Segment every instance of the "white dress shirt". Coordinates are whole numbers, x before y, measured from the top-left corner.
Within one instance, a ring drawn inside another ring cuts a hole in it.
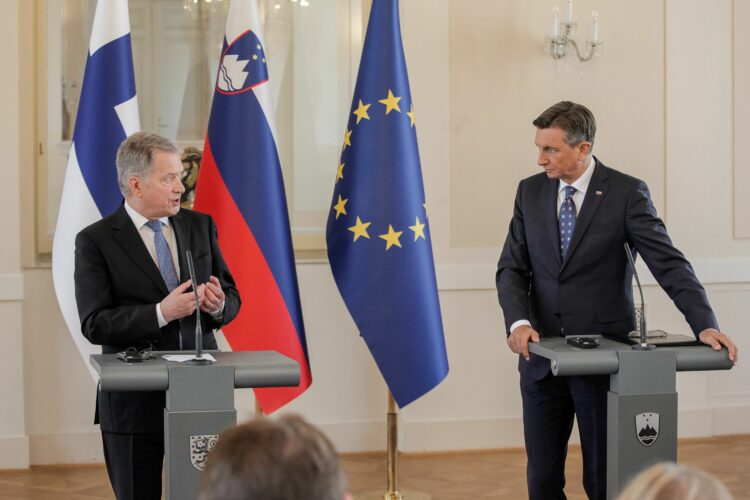
[[[140,214],[125,201],[124,207],[134,224],[146,247],[154,262],[159,267],[154,238],[154,232],[146,225],[149,221],[149,219]],[[172,255],[176,273],[179,278],[180,270],[175,236],[170,223],[168,217],[159,218],[163,226],[162,231]],[[160,303],[156,303],[156,311],[158,322],[160,328],[168,324],[161,311]]]

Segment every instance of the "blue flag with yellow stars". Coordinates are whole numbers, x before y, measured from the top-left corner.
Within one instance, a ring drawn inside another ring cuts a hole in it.
[[[449,371],[439,303],[416,133],[414,113],[400,31],[398,0],[374,0],[373,2],[342,152],[336,175],[332,206],[327,225],[328,256],[336,283],[347,306],[398,405],[403,407],[423,395],[442,381]]]

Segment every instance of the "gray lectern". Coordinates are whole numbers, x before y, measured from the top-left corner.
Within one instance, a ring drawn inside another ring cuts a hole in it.
[[[610,375],[610,389],[608,394],[607,463],[607,499],[615,498],[627,481],[648,465],[661,461],[677,461],[677,410],[676,371],[691,371],[729,369],[733,366],[726,349],[715,351],[708,346],[660,347],[654,350],[638,351],[625,344],[597,336],[590,336],[600,341],[597,349],[583,349],[568,345],[565,338],[544,338],[538,343],[529,343],[529,351],[550,360],[552,373],[557,376],[576,375]]]
[[[99,374],[101,391],[166,391],[166,407],[164,412],[166,499],[194,499],[199,475],[207,455],[222,430],[236,423],[236,411],[234,407],[234,388],[297,386],[300,379],[299,364],[273,351],[239,352],[210,352],[218,360],[211,365],[193,366],[167,361],[160,356],[167,354],[190,354],[183,352],[154,352],[156,358],[138,363],[127,364],[117,359],[114,354],[92,355],[91,362]]]

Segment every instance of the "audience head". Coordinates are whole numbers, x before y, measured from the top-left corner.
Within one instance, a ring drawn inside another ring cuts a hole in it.
[[[723,483],[714,476],[697,468],[691,466],[665,462],[656,464],[638,474],[626,487],[618,497],[618,500],[732,500],[732,495]]]
[[[198,500],[248,500],[253,499],[276,500],[342,500],[349,497],[346,492],[346,480],[335,449],[329,440],[318,430],[300,417],[289,415],[278,419],[260,418],[232,428],[222,433],[216,446],[209,455],[198,489]]]

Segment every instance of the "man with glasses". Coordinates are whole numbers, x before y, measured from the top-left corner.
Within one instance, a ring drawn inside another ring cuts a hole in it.
[[[519,358],[529,496],[533,500],[564,499],[566,447],[576,415],[582,444],[584,489],[590,499],[606,499],[606,395],[609,381],[607,376],[554,377],[550,372],[549,361],[529,353],[527,344],[543,337],[589,334],[625,334],[635,328],[631,269],[623,249],[626,243],[641,255],[658,282],[685,317],[698,340],[717,349],[726,345],[731,360],[737,361],[737,350],[730,338],[721,332],[704,290],[683,254],[673,246],[665,227],[657,215],[644,182],[605,166],[591,154],[597,129],[593,114],[584,106],[566,101],[553,105],[534,120],[539,164],[545,171],[524,180],[519,184],[509,231],[498,265],[496,283],[506,325],[508,346]]]
[[[152,133],[139,132],[126,139],[119,148],[116,160],[119,186],[125,200],[117,211],[81,231],[76,238],[75,263],[75,288],[82,333],[93,344],[101,345],[103,353],[129,352],[128,359],[148,356],[151,350],[191,350],[195,348],[196,307],[185,252],[191,250],[196,274],[203,332],[203,346],[207,349],[217,349],[213,331],[235,318],[240,308],[239,294],[218,246],[216,227],[209,216],[180,208],[180,198],[185,189],[181,182],[182,165],[177,147],[172,141]],[[97,405],[97,420],[101,427],[105,459],[110,480],[118,500],[131,499],[160,499],[164,450],[163,427],[164,392],[119,392],[99,391]]]

